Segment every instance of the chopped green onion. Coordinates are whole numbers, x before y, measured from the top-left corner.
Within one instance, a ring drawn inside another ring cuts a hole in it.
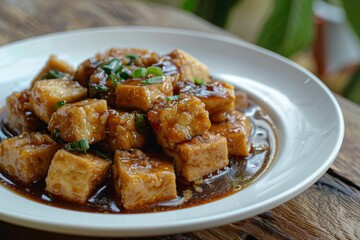
[[[90,147],[87,139],[83,139],[78,141],[68,143],[65,145],[65,149],[72,151],[76,151],[87,154],[86,153],[86,149],[87,151]]]
[[[55,128],[54,131],[54,135],[57,140],[60,140],[61,138],[60,132],[59,129]]]
[[[120,74],[120,77],[124,79],[128,79],[132,78],[132,71],[128,69],[124,68],[124,70],[123,68]]]
[[[65,102],[67,101],[64,100],[60,101],[56,103],[55,103],[54,107],[55,111],[57,111],[59,107],[60,108],[62,106],[63,106],[67,103]]]
[[[155,67],[151,66],[153,67],[148,67],[145,72],[145,76],[147,76],[151,74],[152,74],[156,76],[162,76],[163,74],[162,70],[160,68],[156,67]]]
[[[180,96],[179,95],[176,95],[172,96],[167,96],[166,99],[167,101],[171,101],[180,100]]]
[[[55,79],[64,77],[64,74],[59,72],[59,71],[51,69],[52,70],[50,70],[41,77],[41,79]]]
[[[111,160],[111,157],[107,155],[109,154],[105,154],[99,151],[95,150],[96,155],[97,155],[102,158],[104,158],[108,160]]]
[[[124,56],[130,60],[128,64],[126,65],[130,65],[134,63],[134,61],[140,57],[139,55],[130,54],[126,54],[128,55]]]
[[[144,133],[146,130],[145,114],[140,114],[136,113],[135,116],[135,124],[138,132],[140,133]]]
[[[160,76],[156,76],[158,77],[149,78],[141,81],[141,82],[143,85],[147,85],[161,83],[164,81],[164,77]]]
[[[121,66],[121,64],[119,60],[114,58],[115,59],[112,59],[109,63],[105,64],[104,63],[101,67],[107,74],[111,74],[112,72],[114,73],[120,70]]]
[[[93,88],[99,92],[107,92],[110,90],[104,85],[91,85],[91,88]]]
[[[104,85],[90,85],[89,88],[89,98],[94,98],[98,97],[99,93],[106,93],[110,90]]]
[[[195,77],[194,80],[195,85],[201,85],[199,86],[204,85],[206,84],[204,83],[206,83],[204,79],[201,79],[197,77]]]
[[[120,82],[121,83],[125,81],[125,80],[120,78],[119,76],[112,74],[109,76],[113,84],[115,90],[117,86]]]
[[[141,78],[145,77],[146,69],[144,68],[139,68],[133,71],[133,78]]]

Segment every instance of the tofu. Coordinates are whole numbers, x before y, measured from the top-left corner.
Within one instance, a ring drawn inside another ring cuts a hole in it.
[[[122,83],[117,85],[116,92],[116,106],[143,110],[143,111],[147,111],[152,108],[155,104],[159,102],[166,101],[166,96],[171,96],[173,93],[173,89],[171,81],[171,76],[163,76],[163,83],[156,83],[147,85],[143,85],[141,79],[130,79]]]
[[[231,112],[235,107],[235,95],[234,86],[230,84],[220,81],[214,81],[208,84],[200,85],[196,85],[192,83],[188,82],[180,85],[181,87],[179,92],[198,97],[205,104],[205,108],[209,113],[210,117],[213,115],[223,112]]]
[[[32,111],[38,117],[45,122],[48,123],[52,115],[55,111],[55,104],[60,101],[64,101],[67,103],[76,102],[86,98],[87,96],[87,89],[81,86],[76,82],[70,80],[56,79],[51,80],[47,80],[37,81],[34,85],[30,92],[30,97],[29,101],[30,107]]]
[[[86,87],[88,86],[88,82],[91,76],[100,65],[101,65],[103,57],[101,54],[97,54],[97,55],[88,59],[87,59],[79,65],[75,73],[73,80],[77,82],[84,87]]]
[[[25,134],[3,140],[0,144],[0,171],[27,185],[45,178],[47,174],[51,161],[58,148],[57,145],[48,135],[39,133],[25,133]]]
[[[251,143],[249,139],[251,132],[252,127],[249,118],[244,114],[236,110],[233,111],[233,112],[226,115],[226,121],[219,123],[213,123],[209,131],[214,134],[218,134],[224,137],[226,136],[229,155],[240,156],[244,156],[244,157],[248,156],[251,147]]]
[[[106,140],[112,152],[114,152],[118,149],[123,150],[128,150],[132,148],[141,148],[145,145],[147,140],[146,137],[146,133],[141,131],[146,129],[146,125],[143,126],[143,129],[137,129],[136,124],[136,119],[135,115],[136,113],[132,113],[110,109],[109,112],[109,116],[107,122],[107,127],[108,135]]]
[[[125,208],[129,210],[147,208],[149,205],[176,198],[177,194],[176,188],[174,167],[171,162],[165,161],[155,156],[147,156],[140,150],[134,150],[130,152],[117,150],[114,159],[113,171],[114,179],[114,186],[116,193],[118,202],[122,204]]]
[[[237,108],[240,109],[244,109],[248,108],[249,104],[248,101],[248,97],[246,93],[247,92],[241,91],[236,91],[235,93],[236,99],[235,103]]]
[[[105,99],[107,102],[108,106],[115,106],[116,98],[115,91],[116,86],[108,75],[103,69],[99,68],[91,75],[91,76],[88,82],[89,96],[89,98]],[[98,91],[100,90],[96,89],[100,87],[102,89],[106,89],[103,91]]]
[[[194,78],[202,79],[207,83],[211,81],[209,74],[209,71],[207,66],[192,56],[188,53],[184,51],[179,49],[176,49],[167,55],[172,59],[172,62],[177,66],[179,74],[180,74],[179,79],[179,81],[187,81],[194,82]]]
[[[168,155],[172,156],[174,159],[176,172],[180,175],[185,179],[190,182],[197,180],[203,177],[227,166],[229,162],[228,157],[228,151],[226,138],[218,135],[209,134],[208,132],[203,134],[195,137],[191,140],[177,145],[174,151],[166,151]]]
[[[65,150],[58,150],[56,153],[52,161],[45,181],[46,183],[46,191],[56,196],[69,201],[81,204],[85,204],[93,191],[103,180],[109,172],[109,170],[112,162],[89,154],[85,154],[71,153]]]
[[[147,49],[137,48],[110,48],[105,52],[104,57],[105,59],[109,59],[114,58],[121,59],[124,65],[132,65],[140,67],[148,67],[153,65],[154,64],[159,62],[161,58],[157,53]],[[136,57],[137,58],[133,61],[126,56],[128,55],[132,55]]]
[[[42,127],[42,121],[30,110],[29,101],[29,92],[30,91],[26,90],[22,92],[15,92],[9,96],[6,100],[6,115],[4,121],[5,125],[9,128],[12,133],[16,135],[19,135],[24,132],[30,132],[38,130]]]
[[[70,104],[66,104],[58,109],[52,116],[49,122],[48,126],[48,130],[53,133],[56,128],[59,132],[61,137],[64,141],[71,142],[86,139],[88,140],[89,144],[97,142],[106,138],[106,125],[107,119],[109,114],[107,110],[107,104],[105,100],[89,99]]]
[[[147,113],[148,120],[155,134],[157,141],[163,148],[174,149],[176,144],[192,139],[192,138],[205,132],[211,127],[211,123],[209,119],[208,111],[206,111],[205,106],[197,97],[181,94],[179,100],[167,101],[167,103],[163,105],[157,105]]]
[[[51,70],[55,70],[66,75],[64,76],[69,79],[69,77],[74,75],[75,71],[75,70],[71,65],[64,61],[59,59],[54,55],[51,55],[45,65],[35,78],[33,80],[31,84],[31,87],[33,87],[36,82],[41,79],[42,79],[45,74]]]

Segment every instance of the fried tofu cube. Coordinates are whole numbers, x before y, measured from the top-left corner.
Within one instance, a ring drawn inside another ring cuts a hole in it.
[[[125,208],[130,210],[135,209],[147,208],[149,205],[164,201],[173,199],[177,196],[174,167],[171,162],[165,161],[155,156],[147,156],[140,150],[134,150],[131,152],[117,150],[114,159],[113,171],[114,177],[114,185],[117,196],[117,201],[122,203]]]
[[[248,97],[246,93],[247,92],[241,91],[236,91],[235,94],[236,98],[235,103],[237,108],[240,109],[244,109],[248,108],[249,104],[248,101]]]
[[[0,144],[0,171],[5,173],[26,185],[41,180],[46,177],[51,161],[58,148],[57,145],[48,135],[39,133],[25,133],[25,134],[3,140]]]
[[[105,59],[109,59],[114,58],[121,59],[124,65],[132,65],[142,67],[148,67],[160,61],[160,56],[156,53],[152,51],[147,49],[137,48],[110,48],[105,52],[104,57]]]
[[[164,148],[173,149],[176,144],[192,139],[193,137],[201,134],[207,131],[211,126],[208,113],[205,109],[205,105],[197,97],[181,94],[179,100],[167,101],[166,105],[157,105],[147,113],[147,117],[159,144]]]
[[[226,138],[221,136],[207,133],[195,137],[191,140],[183,143],[178,144],[173,152],[167,151],[170,156],[174,157],[175,165],[176,172],[189,182],[195,181],[228,165],[229,162],[228,157],[228,151]]]
[[[76,102],[86,98],[87,96],[87,89],[81,86],[76,82],[69,80],[57,79],[52,80],[44,80],[36,82],[34,86],[30,92],[30,97],[29,101],[31,110],[42,120],[47,123],[48,123],[52,115],[55,111],[55,104],[60,101],[64,101],[67,103]]]
[[[143,84],[141,79],[130,79],[122,83],[117,85],[116,92],[116,106],[121,107],[133,108],[142,110],[147,111],[153,107],[155,103],[160,102],[165,100],[166,96],[171,96],[173,93],[173,89],[170,76],[164,76],[162,83],[157,83],[146,85]]]
[[[188,82],[184,82],[178,92],[196,96],[203,102],[205,103],[205,108],[209,113],[210,117],[215,114],[223,112],[229,112],[235,109],[235,95],[234,86],[230,84],[220,81],[214,81],[208,84],[203,84],[197,85],[193,83]]]
[[[41,128],[42,122],[34,113],[30,111],[29,100],[29,92],[30,91],[26,90],[22,92],[15,92],[8,97],[6,101],[6,110],[7,114],[4,120],[5,125],[10,128],[11,132],[18,135],[24,132],[30,132],[35,131]]]
[[[249,118],[244,114],[236,110],[233,111],[233,112],[226,115],[226,121],[219,123],[213,123],[209,131],[214,134],[218,134],[222,136],[226,137],[227,141],[228,150],[230,155],[241,156],[248,156],[251,147],[251,143],[249,139],[251,132],[252,127]]]
[[[58,150],[56,153],[52,161],[45,181],[46,183],[46,191],[63,199],[80,204],[85,204],[93,191],[103,180],[109,172],[111,161],[103,159],[93,155],[85,154],[71,153],[65,150]]]
[[[172,61],[177,67],[180,74],[179,81],[187,81],[194,82],[195,77],[196,78],[204,80],[207,83],[211,81],[209,74],[209,71],[207,66],[192,56],[188,53],[184,51],[179,49],[175,49],[175,50],[168,54],[172,60]]]
[[[79,65],[76,71],[74,76],[74,80],[84,87],[88,87],[88,82],[91,76],[100,65],[101,65],[103,57],[101,54],[97,54],[97,55],[88,59],[87,59]]]
[[[89,144],[97,142],[106,138],[106,125],[107,119],[109,114],[107,110],[107,104],[105,100],[89,99],[75,103],[66,104],[58,109],[52,116],[50,121],[48,125],[48,130],[54,134],[55,128],[59,131],[61,138],[65,141],[69,142],[78,141],[84,139],[88,140]]]
[[[38,74],[33,80],[31,84],[31,87],[33,87],[36,82],[41,79],[42,79],[45,74],[51,70],[55,70],[59,72],[64,74],[68,74],[68,76],[73,76],[75,72],[75,70],[71,65],[64,61],[59,59],[54,55],[51,55],[46,64]]]
[[[144,125],[138,130],[137,125],[136,114],[142,115],[139,117],[143,117],[145,116],[138,113],[132,113],[110,109],[109,112],[109,116],[107,122],[107,127],[108,135],[106,140],[112,152],[114,152],[118,149],[123,150],[128,150],[132,148],[142,148],[146,143],[146,138],[145,131],[146,129],[145,122],[140,123]]]

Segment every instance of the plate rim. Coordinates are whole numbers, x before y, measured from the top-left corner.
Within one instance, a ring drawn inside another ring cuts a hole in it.
[[[335,97],[325,84],[312,73],[295,63],[275,53],[239,39],[232,36],[222,35],[196,30],[175,28],[144,26],[117,26],[113,27],[106,27],[88,28],[76,30],[59,32],[42,35],[20,40],[0,46],[0,52],[10,47],[16,47],[20,45],[35,41],[51,41],[51,39],[67,35],[77,35],[87,33],[96,33],[116,31],[149,32],[160,32],[170,34],[179,34],[189,36],[204,37],[219,41],[236,44],[251,50],[271,57],[304,73],[317,83],[330,99],[336,110],[339,122],[339,134],[334,149],[328,158],[319,169],[298,184],[276,196],[263,201],[241,209],[241,211],[247,211],[240,219],[247,218],[278,206],[300,194],[320,178],[327,170],[336,158],[340,150],[344,137],[345,131],[344,118],[340,107]],[[124,227],[120,225],[116,228],[112,226],[106,227],[102,226],[101,231],[109,231],[105,234],[97,235],[100,229],[93,229],[84,225],[56,224],[52,222],[47,222],[42,219],[34,219],[33,217],[22,214],[14,214],[12,215],[0,208],[0,219],[15,224],[38,229],[62,233],[69,233],[78,235],[107,236],[148,236],[148,233],[138,232],[134,235],[134,231],[141,229],[146,230],[161,231],[161,234],[166,234],[178,232],[182,229],[193,230],[197,230],[227,224],[239,220],[239,210],[228,211],[224,213],[211,216],[199,217],[192,220],[181,220],[165,224],[161,223],[161,226],[154,224],[150,226],[142,226]],[[96,213],[85,213],[91,215]],[[150,213],[153,214],[162,214],[160,213]]]

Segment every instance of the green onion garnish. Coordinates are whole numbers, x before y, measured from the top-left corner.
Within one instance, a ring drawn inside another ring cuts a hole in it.
[[[64,74],[59,72],[59,71],[51,69],[52,70],[50,70],[41,77],[41,79],[55,79],[64,77]]]
[[[87,151],[90,147],[87,139],[83,139],[78,141],[68,143],[65,145],[65,149],[72,151],[76,151],[87,154],[86,153],[86,149]]]
[[[109,63],[105,64],[104,63],[101,67],[107,74],[111,74],[112,72],[114,73],[120,70],[121,66],[121,64],[119,60],[114,58],[115,59],[112,59]]]
[[[132,71],[128,69],[124,68],[124,70],[123,68],[120,74],[120,77],[124,79],[128,79],[132,78]]]
[[[55,111],[57,111],[59,107],[60,108],[62,106],[63,106],[67,103],[65,102],[67,101],[64,100],[60,101],[56,103],[55,103],[54,107]]]
[[[144,68],[139,68],[133,71],[133,78],[141,78],[145,77],[146,69]]]
[[[138,132],[140,133],[144,133],[146,130],[145,114],[141,114],[135,113],[135,124]]]
[[[180,96],[179,95],[176,95],[172,96],[167,96],[166,99],[167,101],[171,101],[180,100]]]
[[[104,85],[90,85],[89,88],[89,98],[94,98],[98,97],[99,93],[106,93],[110,90]]]
[[[204,85],[206,84],[204,83],[206,83],[204,79],[201,79],[197,77],[195,77],[194,80],[195,85],[201,85],[199,86]]]
[[[139,55],[130,54],[126,54],[128,55],[124,56],[130,60],[128,64],[126,65],[130,65],[134,63],[134,61],[140,57]]]
[[[55,128],[54,131],[54,135],[57,140],[60,140],[61,138],[60,132],[59,129]]]
[[[91,87],[94,87],[97,91],[102,92],[107,92],[110,90],[104,85],[98,85],[94,86]]]
[[[156,76],[158,77],[149,78],[141,81],[141,82],[143,85],[147,85],[161,83],[164,81],[164,77],[160,76]]]
[[[111,160],[111,157],[109,155],[96,150],[95,149],[95,154],[102,158],[104,158],[108,160]]]
[[[112,74],[110,75],[109,76],[113,84],[115,90],[117,86],[120,82],[121,83],[125,81],[126,80],[122,79],[116,75]]]
[[[156,76],[162,76],[163,74],[162,70],[160,68],[156,67],[155,67],[151,66],[153,67],[148,67],[145,72],[145,76],[147,76],[151,74],[152,74]]]

